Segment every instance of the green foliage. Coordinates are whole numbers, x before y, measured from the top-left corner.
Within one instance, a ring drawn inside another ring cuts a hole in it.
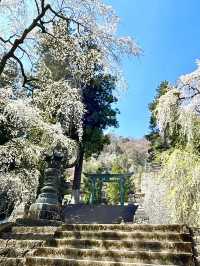
[[[44,134],[44,130],[41,128],[36,127],[32,127],[28,132],[27,135],[27,139],[30,141],[35,144],[39,144],[41,143],[42,135]]]
[[[88,178],[83,175],[83,182],[82,180],[83,184],[82,187],[83,187],[82,191],[83,195],[82,201],[86,204],[89,204],[90,202],[91,194],[92,190],[92,186],[91,182]]]
[[[109,143],[109,137],[104,135],[103,130],[109,127],[117,127],[118,125],[117,119],[116,117],[119,112],[117,109],[113,108],[113,104],[117,102],[117,98],[113,94],[115,89],[116,83],[115,78],[109,75],[105,75],[102,73],[95,76],[85,88],[83,88],[83,102],[86,108],[86,112],[84,117],[83,124],[84,129],[83,136],[82,146],[85,152],[86,158],[91,156],[93,154],[98,153],[103,150],[104,145]]]
[[[108,203],[111,204],[118,204],[120,201],[120,183],[118,182],[114,183],[107,183],[106,185],[106,189],[105,191]],[[128,195],[129,193],[134,191],[134,186],[131,178],[127,178],[125,182],[124,193],[125,191],[125,201],[129,200],[128,199]],[[112,173],[115,174],[123,173],[125,172],[123,168],[120,166],[119,161],[116,160],[113,164],[112,169]]]
[[[159,199],[159,200],[163,201],[167,200],[170,212],[171,212],[171,223],[185,223],[191,226],[200,226],[200,177],[199,173],[200,167],[200,161],[199,157],[200,153],[200,122],[199,115],[193,105],[195,101],[185,89],[177,86],[170,88],[167,82],[163,82],[157,90],[157,94],[153,102],[151,103],[149,108],[152,113],[150,123],[151,133],[145,137],[151,142],[150,159],[159,162],[161,166],[161,170],[159,174],[160,180],[165,186],[165,198]]]
[[[92,190],[92,184],[90,179],[88,179],[84,174],[83,177],[83,190],[82,188],[83,196],[83,201],[85,204],[89,204],[90,202]],[[99,162],[95,163],[91,163],[91,162],[92,161],[88,162],[86,168],[85,167],[85,172],[90,173],[102,173],[103,169],[101,164]],[[102,181],[97,180],[96,184],[95,193],[95,203],[101,203]]]
[[[200,226],[200,192],[200,160],[199,155],[194,153],[194,150],[188,149],[181,150],[179,149],[173,149],[172,151],[164,152],[161,156],[163,167],[160,176],[168,184],[166,194],[169,206],[171,210],[172,216],[172,222],[177,223],[184,223],[188,224],[192,226]]]
[[[106,198],[106,202],[109,204],[118,204],[120,201],[120,186],[119,182],[113,182],[104,183],[104,186],[101,181],[97,179],[96,183],[95,194],[95,203],[101,203],[102,195],[102,189],[105,193]],[[85,171],[89,173],[102,173],[106,170],[105,169],[102,164],[98,161],[95,162],[90,160],[86,165]],[[92,190],[92,185],[90,181],[87,177],[84,176],[83,181],[83,186],[84,202],[88,204],[90,201],[91,194]],[[132,178],[127,178],[125,184],[125,199],[127,202],[128,198],[128,194],[133,191],[134,191],[134,185],[132,181]],[[124,169],[120,166],[119,161],[117,161],[117,160],[113,162],[111,173],[115,174],[124,173]]]
[[[114,204],[118,204],[120,201],[120,186],[119,182],[115,182],[117,183],[107,183],[106,186],[106,194],[108,202],[109,203]],[[123,172],[123,168],[116,162],[115,161],[112,167],[112,173],[115,174],[121,173]]]
[[[159,130],[157,126],[157,122],[155,112],[157,106],[160,98],[163,95],[167,92],[169,91],[169,82],[167,81],[163,81],[156,90],[156,94],[154,99],[149,105],[149,110],[151,114],[150,119],[150,123],[149,127],[150,129],[150,133],[145,136],[146,138],[150,143],[149,156],[149,160],[151,161],[155,159],[156,158],[156,154],[161,152],[167,149],[168,147],[168,143],[166,137],[164,140],[160,135],[160,134]]]
[[[117,97],[114,96],[114,92],[116,88],[117,79],[109,74],[105,74],[103,67],[98,64],[98,60],[95,60],[95,55],[99,53],[98,48],[89,37],[79,40],[78,36],[74,35],[73,29],[71,29],[69,25],[66,29],[62,27],[62,23],[58,21],[53,28],[54,33],[65,39],[66,43],[69,47],[69,51],[66,47],[66,50],[62,49],[63,53],[62,54],[64,58],[60,58],[56,57],[51,54],[52,38],[41,38],[40,47],[40,51],[42,59],[45,65],[49,70],[51,77],[55,82],[63,79],[69,81],[72,85],[76,87],[78,86],[81,92],[83,103],[86,111],[83,120],[83,136],[81,146],[82,151],[85,155],[86,159],[94,154],[98,155],[105,145],[109,143],[109,137],[103,133],[105,128],[112,127],[117,127],[118,125],[117,119],[118,109],[113,106],[117,101]],[[72,66],[76,65],[79,60],[80,64],[79,68],[81,69],[83,58],[89,57],[91,62],[87,62],[88,67],[94,61],[92,69],[90,72],[89,78],[86,79],[85,75],[87,74],[86,66],[84,66],[85,70],[80,77],[80,72],[77,67],[76,71],[72,69]],[[75,54],[76,46],[80,41],[80,50],[78,54]],[[94,58],[89,56],[93,54]],[[59,46],[57,49],[59,52]]]
[[[91,157],[86,160],[84,164],[84,172],[89,173],[119,173],[134,172],[134,175],[126,181],[125,188],[125,199],[128,200],[128,194],[140,188],[141,177],[144,167],[147,155],[147,151],[149,146],[148,142],[144,139],[135,140],[130,138],[126,138],[120,137],[114,135],[110,135],[110,144],[104,146],[103,150],[98,157]],[[103,186],[103,191],[105,192],[105,196],[108,203],[113,203],[118,204],[120,200],[119,189],[120,188],[118,183],[105,183],[105,186]],[[88,203],[90,198],[91,192],[91,185],[86,177],[83,177],[82,190],[84,194],[84,201]]]

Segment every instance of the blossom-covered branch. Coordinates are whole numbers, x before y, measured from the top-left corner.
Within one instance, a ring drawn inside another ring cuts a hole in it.
[[[74,0],[62,0],[54,1],[50,0],[46,1],[42,0],[27,1],[15,0],[10,1],[2,0],[0,3],[0,15],[4,21],[1,26],[0,31],[0,76],[1,76],[5,68],[6,63],[10,60],[15,60],[20,66],[23,75],[24,85],[29,81],[25,70],[27,67],[27,60],[33,59],[31,63],[32,64],[37,61],[37,53],[35,50],[39,37],[38,33],[48,34],[54,37],[52,33],[52,26],[60,20],[65,22],[66,29],[70,23],[77,33],[82,36],[89,36],[106,57],[110,60],[117,60],[124,54],[129,54],[136,55],[140,53],[140,49],[134,41],[129,37],[117,37],[116,34],[117,27],[119,20],[111,6],[105,4],[100,0]],[[21,60],[19,55],[22,51],[22,48],[27,58]]]
[[[199,134],[200,120],[199,113],[200,115],[200,64],[197,60],[197,69],[191,73],[181,76],[178,81],[176,86],[171,88],[163,95],[159,99],[157,107],[155,113],[157,121],[157,125],[161,134],[165,135],[166,132],[172,136],[175,134],[185,139],[187,143],[189,143],[194,146],[200,136]]]

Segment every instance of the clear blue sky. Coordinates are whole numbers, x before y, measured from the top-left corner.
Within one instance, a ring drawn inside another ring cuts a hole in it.
[[[130,59],[123,62],[123,69],[125,77],[128,82],[129,88],[125,95],[122,96],[118,105],[121,112],[119,118],[120,128],[113,131],[120,135],[133,137],[137,138],[141,137],[148,132],[148,124],[149,118],[148,107],[148,103],[152,101],[156,88],[162,80],[167,80],[174,83],[180,75],[193,71],[195,68],[195,60],[200,57],[200,0],[107,0],[106,2],[111,4],[116,10],[118,15],[121,17],[120,34],[133,36],[137,41],[144,51],[144,55],[139,58]]]

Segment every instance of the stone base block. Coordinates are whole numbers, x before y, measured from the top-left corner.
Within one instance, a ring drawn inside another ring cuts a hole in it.
[[[34,219],[40,219],[57,220],[61,220],[61,208],[59,205],[44,203],[34,203],[36,204],[32,204],[29,210],[29,218]]]

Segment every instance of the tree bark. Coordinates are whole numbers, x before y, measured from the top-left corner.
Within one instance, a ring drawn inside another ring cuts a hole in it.
[[[74,174],[73,184],[72,189],[72,201],[74,204],[78,204],[80,201],[80,193],[81,179],[83,164],[84,152],[85,151],[81,150],[79,155],[79,159],[75,167]]]

